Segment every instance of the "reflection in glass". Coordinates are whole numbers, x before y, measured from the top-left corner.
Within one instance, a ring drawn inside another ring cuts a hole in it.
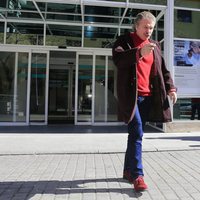
[[[81,6],[76,4],[61,4],[53,3],[49,3],[48,2],[47,7],[46,19],[50,20],[61,21],[68,21],[77,22],[81,22]]]
[[[0,43],[4,43],[4,23],[2,22],[0,22]]]
[[[69,74],[69,70],[65,69],[50,69],[49,76],[49,122],[52,122],[52,120],[61,121],[61,120],[66,122],[66,119],[68,115],[68,98]]]
[[[110,19],[109,20],[108,22],[114,22],[111,20],[118,19],[116,18],[123,15],[124,8],[113,7],[97,6],[92,6],[86,5],[85,8],[85,19],[87,22],[91,22],[94,16],[98,16],[99,18],[100,20],[100,18],[105,22],[107,21],[102,19],[106,17]],[[93,22],[99,22],[95,20],[94,20]]]
[[[112,58],[110,55],[108,58],[108,88],[107,99],[108,97],[107,104],[107,121],[117,121],[117,101],[116,84],[116,68],[113,63]]]
[[[69,18],[65,18],[65,15],[74,16],[70,18],[72,19],[70,20],[74,20],[73,21],[77,19],[76,16],[82,15],[81,14],[81,6],[77,4],[62,4],[52,3],[48,3],[47,6],[47,13],[50,14],[54,14],[52,15],[47,15],[47,19],[52,19],[53,16],[53,20],[54,19],[69,20]],[[59,18],[56,18],[56,16],[59,12],[60,16]],[[63,18],[60,17],[63,16]]]
[[[49,66],[50,70],[49,75],[49,99],[48,118],[48,122],[51,123],[74,123],[74,116],[75,82],[75,65],[76,53],[74,52],[51,51],[50,56],[50,62]]]
[[[115,36],[117,32],[117,30],[116,28],[104,27],[100,27],[86,26],[84,30],[84,47],[92,47],[107,48],[111,48],[113,43],[115,40]]]
[[[95,105],[94,120],[97,122],[102,121],[100,122],[105,122],[106,120],[106,112],[105,92],[106,92],[105,89],[106,80],[105,77],[105,65],[106,63],[105,58],[107,57],[103,56],[96,56],[95,74],[95,101],[94,99]]]
[[[173,107],[173,116],[174,120],[195,120],[200,119],[200,114],[198,117],[198,111],[195,110],[195,114],[194,111],[194,105],[197,105],[198,108],[200,108],[199,106],[200,104],[200,98],[180,98],[182,99],[178,99],[176,103]]]
[[[190,8],[200,9],[200,1],[196,0],[191,1],[185,0],[174,0],[174,5],[177,6],[181,7]]]
[[[17,58],[18,58],[17,69],[17,73],[15,76],[15,53],[5,52],[0,52],[0,106],[0,122],[26,122],[27,89],[27,84],[28,62],[28,53],[20,53],[16,54]]]
[[[14,105],[14,96],[14,82],[15,62],[15,53],[11,52],[0,52],[0,122],[11,122],[13,121]]]
[[[28,67],[28,53],[19,53],[18,56],[18,64],[17,81],[17,90],[16,115],[16,121],[21,121],[25,122],[26,118],[26,114],[27,96],[27,85]]]
[[[6,43],[9,44],[15,44],[32,45],[43,45],[43,41],[44,25],[42,24],[25,23],[21,23],[10,22],[7,26],[7,32]]]
[[[167,5],[167,0],[131,0],[128,2],[133,3],[141,3],[150,4],[163,5]]]
[[[30,106],[30,122],[44,122],[45,120],[45,97],[46,91],[45,93],[46,85],[46,58],[46,54],[38,53],[34,53],[32,54],[31,69],[31,87]]]
[[[73,47],[80,47],[81,45],[81,34],[82,28],[79,26],[70,26],[64,25],[66,26],[60,25],[48,25],[47,30],[46,45],[56,46]]]
[[[31,12],[33,13],[27,12],[25,10],[25,12],[17,10],[16,11],[8,12],[8,18],[12,18],[15,17],[23,19],[23,18],[28,19],[26,18],[35,19],[41,19],[41,18],[40,14],[36,12]]]
[[[79,61],[78,80],[78,100],[77,98],[78,104],[78,112],[77,121],[80,122],[91,122],[92,118],[92,56],[88,55],[80,55],[79,57]]]
[[[188,11],[185,13],[191,13],[189,14],[185,14],[180,17],[179,13],[180,11],[176,9],[174,11],[174,28],[175,26],[174,33],[175,37],[196,39],[200,39],[199,29],[200,13],[200,12],[196,11]],[[182,14],[184,11],[185,10],[181,10]]]

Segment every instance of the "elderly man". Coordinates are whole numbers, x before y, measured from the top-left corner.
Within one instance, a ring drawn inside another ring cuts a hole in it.
[[[142,144],[143,130],[144,126],[147,121],[158,122],[167,122],[171,121],[171,117],[170,108],[167,95],[169,95],[174,104],[177,101],[176,88],[173,83],[170,73],[167,69],[163,58],[161,54],[159,43],[150,39],[156,23],[156,18],[149,12],[145,11],[138,14],[136,17],[134,25],[134,32],[123,35],[118,38],[114,44],[113,49],[113,60],[118,70],[117,83],[118,105],[119,111],[118,119],[128,124],[128,137],[127,148],[125,156],[123,177],[132,183],[134,186],[135,191],[141,191],[147,189],[147,185],[144,181],[143,165],[142,164]]]

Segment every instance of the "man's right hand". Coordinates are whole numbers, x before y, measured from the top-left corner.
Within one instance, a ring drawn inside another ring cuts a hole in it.
[[[156,46],[156,44],[154,43],[150,43],[145,45],[140,49],[140,53],[142,57],[146,57],[145,56],[150,54],[154,49]]]

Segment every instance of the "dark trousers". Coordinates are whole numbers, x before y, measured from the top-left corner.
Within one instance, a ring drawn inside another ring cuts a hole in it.
[[[142,144],[143,132],[144,126],[146,122],[149,108],[151,105],[151,97],[143,97],[139,96],[137,102],[137,104],[135,114],[132,120],[132,121],[129,122],[128,127],[128,135],[127,148],[125,156],[124,167],[124,172],[125,170],[129,170],[131,174],[132,178],[136,178],[141,175],[142,176],[144,175],[143,171],[142,158]]]

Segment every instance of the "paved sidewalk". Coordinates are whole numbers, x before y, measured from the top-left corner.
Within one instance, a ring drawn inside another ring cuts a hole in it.
[[[0,155],[25,154],[47,154],[82,153],[111,153],[115,152],[119,153],[124,152],[126,148],[127,138],[127,133],[103,133],[97,134],[85,133],[62,134],[58,133],[48,134],[39,133],[17,134],[6,134],[0,133]],[[147,152],[148,151],[185,150],[193,150],[200,149],[200,133],[145,133],[143,143],[143,151]]]
[[[145,134],[143,145],[144,145],[143,161],[145,173],[145,179],[149,187],[148,191],[137,193],[133,190],[132,185],[122,179],[122,174],[124,155],[126,144],[127,134],[25,134],[0,134],[0,200],[102,200],[126,200],[130,199],[143,200],[200,200],[200,133],[170,133],[168,134],[158,133]]]
[[[6,156],[0,156],[0,200],[126,200],[130,199],[147,200],[196,200],[200,199],[200,150],[193,150],[192,151],[148,152],[143,153],[145,173],[145,179],[149,187],[148,191],[137,193],[132,189],[132,185],[122,179],[122,173],[124,154],[120,153],[96,154],[74,154],[52,155],[28,155]]]

